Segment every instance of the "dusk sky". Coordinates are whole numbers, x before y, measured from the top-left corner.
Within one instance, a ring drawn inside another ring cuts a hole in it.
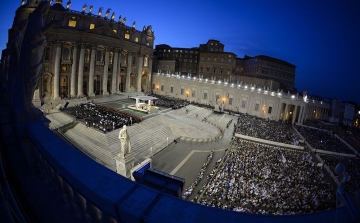
[[[344,101],[355,101],[360,105],[360,71],[356,70],[360,63],[360,0],[337,1],[307,0],[296,1],[282,0],[265,1],[217,0],[206,1],[202,0],[162,0],[144,1],[104,0],[100,1],[90,0],[83,1],[73,0],[70,9],[80,11],[85,3],[94,6],[93,13],[97,13],[100,6],[104,7],[103,16],[108,8],[112,8],[111,13],[115,11],[116,21],[120,14],[128,19],[126,24],[130,26],[136,20],[136,29],[141,29],[145,25],[152,25],[155,35],[155,44],[167,44],[173,47],[197,47],[211,39],[216,39],[225,45],[225,51],[235,53],[238,57],[243,58],[245,54],[250,56],[265,55],[286,61],[297,66],[295,85],[299,92],[306,90],[308,94],[331,98],[336,97]],[[7,40],[7,33],[12,24],[16,9],[20,6],[21,0],[4,2],[0,8],[1,21],[0,40],[0,49],[5,48]],[[65,7],[67,1],[62,3]]]

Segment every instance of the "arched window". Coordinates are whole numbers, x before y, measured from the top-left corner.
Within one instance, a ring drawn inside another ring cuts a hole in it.
[[[51,60],[51,51],[50,47],[46,47],[45,52],[45,60]]]
[[[109,64],[112,64],[113,62],[113,52],[110,52],[109,57]]]
[[[100,61],[99,62],[103,61],[102,53],[99,49],[96,54],[96,61]]]
[[[70,59],[70,49],[68,47],[64,47],[62,55],[62,60],[65,61],[69,61]]]
[[[85,63],[89,63],[90,59],[90,51],[91,50],[87,49],[85,51],[85,59],[84,57]]]

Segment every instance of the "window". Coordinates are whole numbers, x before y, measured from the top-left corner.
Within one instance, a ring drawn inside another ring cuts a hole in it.
[[[126,33],[125,35],[125,39],[130,39],[130,34]]]
[[[270,105],[268,109],[268,114],[271,114],[272,110],[272,107]]]
[[[173,92],[173,88],[175,88],[171,86],[170,91],[172,94]]]
[[[164,85],[161,85],[161,91],[164,91]]]
[[[117,30],[114,29],[113,32],[116,33],[117,33]]]
[[[155,89],[155,84],[152,84],[152,89]]]
[[[62,56],[62,60],[65,61],[69,61],[70,59],[70,52],[69,48],[65,47],[63,50]]]
[[[50,60],[51,56],[51,51],[50,47],[46,47],[45,54],[45,60]]]
[[[67,71],[67,67],[66,66],[62,66],[61,70],[63,71]]]
[[[204,100],[208,99],[207,98],[207,92],[204,92],[203,97]]]
[[[94,29],[95,28],[95,24],[91,23],[89,27],[89,29]]]
[[[192,90],[192,97],[196,97],[195,90]]]
[[[229,105],[232,105],[233,103],[233,98],[229,98]]]
[[[184,89],[182,87],[181,91],[181,95],[184,95]]]
[[[255,111],[258,111],[259,109],[259,104],[257,102],[255,105]]]
[[[70,27],[76,27],[76,20],[69,20],[68,25]]]
[[[245,108],[246,106],[246,101],[244,100],[242,100],[242,106],[240,107]]]

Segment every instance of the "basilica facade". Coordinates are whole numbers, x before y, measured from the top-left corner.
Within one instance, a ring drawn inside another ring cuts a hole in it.
[[[108,9],[104,14],[102,6],[97,12],[93,11],[93,6],[84,5],[81,11],[70,10],[71,2],[66,5],[60,0],[53,3],[44,19],[44,24],[50,23],[55,18],[62,21],[59,25],[51,28],[46,34],[47,43],[44,54],[43,63],[43,71],[39,82],[39,88],[34,95],[44,101],[55,100],[65,97],[77,97],[112,94],[119,92],[133,92],[150,91],[153,46],[155,37],[151,25],[145,26],[140,30],[136,30],[136,21],[129,26],[126,23],[126,18],[119,17],[115,19],[115,13]],[[36,7],[36,1],[23,1],[23,5],[17,9],[13,25],[9,32],[8,49],[12,44],[13,37],[21,23],[27,20],[29,15]],[[2,61],[6,61],[6,49],[2,56]]]

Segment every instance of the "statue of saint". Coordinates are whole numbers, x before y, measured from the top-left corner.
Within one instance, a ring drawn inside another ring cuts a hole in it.
[[[105,17],[107,19],[111,9],[112,8],[108,8],[106,12]]]
[[[87,7],[86,3],[85,5],[84,3],[82,10],[82,12],[86,12],[85,11]]]
[[[71,5],[71,1],[70,0],[67,2],[66,9],[69,9]]]
[[[124,17],[123,22],[124,25],[126,22],[126,17]]]
[[[118,19],[118,23],[122,23],[122,16],[120,15]]]
[[[89,13],[91,14],[93,10],[93,6],[92,4],[89,8]]]
[[[100,7],[98,13],[99,18],[101,16],[103,7]]]
[[[122,129],[121,129],[119,133],[119,137],[121,144],[121,150],[119,154],[117,155],[120,156],[122,158],[123,158],[127,155],[130,154],[131,150],[131,145],[130,138],[127,131],[126,125],[124,125]]]
[[[133,27],[135,30],[136,22],[135,20],[132,25],[132,29]]]
[[[39,88],[39,80],[42,70],[44,47],[45,49],[46,41],[45,33],[52,27],[59,24],[64,20],[54,18],[51,22],[45,25],[43,18],[48,12],[51,4],[47,1],[42,1],[33,12],[29,15],[27,27],[25,31],[22,43],[20,56],[18,69],[16,77],[16,85],[19,89],[22,88],[22,90],[17,91],[15,96],[17,101],[16,105],[17,109],[30,111],[32,108],[32,101],[35,90]]]
[[[115,15],[115,13],[113,12],[111,17],[111,21],[114,21]]]

